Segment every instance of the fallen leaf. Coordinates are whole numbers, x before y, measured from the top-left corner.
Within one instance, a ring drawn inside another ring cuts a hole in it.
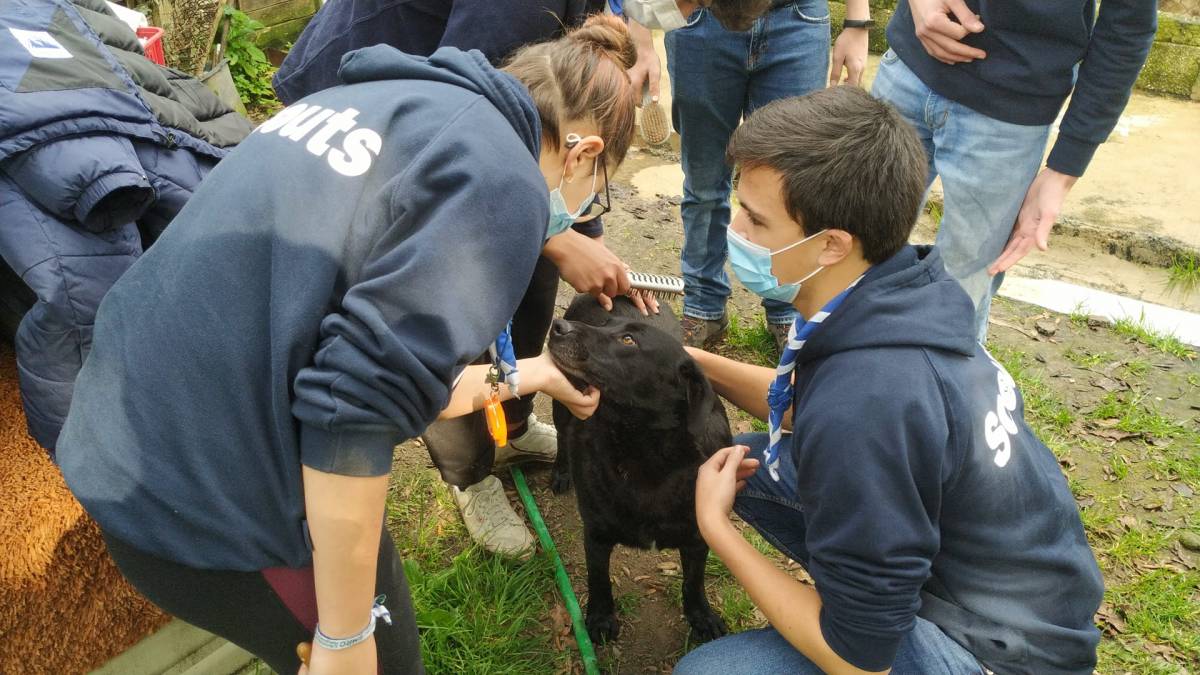
[[[1150,652],[1165,658],[1175,657],[1176,653],[1175,650],[1169,646],[1146,641],[1144,644],[1146,649]]]
[[[1091,384],[1096,387],[1100,388],[1107,392],[1123,391],[1127,386],[1123,383],[1108,377],[1101,377],[1091,380]]]
[[[1128,529],[1132,529],[1136,527],[1138,522],[1135,516],[1129,515],[1125,515],[1118,518],[1118,522],[1124,526]]]
[[[1118,635],[1126,632],[1128,628],[1126,622],[1107,603],[1103,603],[1097,611],[1096,616],[1097,620],[1104,626],[1105,632],[1111,635]]]
[[[550,612],[551,632],[555,650],[560,651],[564,649],[564,645],[569,645],[569,640],[563,639],[569,635],[571,630],[571,619],[569,613],[561,602],[554,604]]]
[[[650,578],[649,575],[640,575],[633,578],[634,583],[635,582],[639,582],[644,581]]]
[[[1138,437],[1142,434],[1122,431],[1114,429],[1100,429],[1088,432],[1094,436],[1115,441],[1120,441],[1132,438]]]

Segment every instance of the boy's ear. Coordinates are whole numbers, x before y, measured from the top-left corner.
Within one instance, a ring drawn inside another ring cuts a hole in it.
[[[818,258],[818,264],[827,267],[837,264],[853,254],[855,247],[854,236],[844,230],[834,229],[829,229],[825,241],[825,246]]]

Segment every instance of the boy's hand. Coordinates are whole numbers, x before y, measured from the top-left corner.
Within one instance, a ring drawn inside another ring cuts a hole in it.
[[[978,33],[984,30],[984,26],[978,17],[968,8],[963,0],[908,0],[914,23],[916,35],[926,50],[931,56],[945,64],[950,65],[986,58],[986,52],[962,43],[961,40],[969,34]],[[952,15],[957,21],[950,20]]]
[[[869,38],[869,30],[861,28],[845,28],[836,40],[831,54],[832,65],[829,78],[829,86],[836,86],[840,84],[847,84],[855,86],[861,86],[861,78],[866,66]],[[843,68],[847,75],[842,79]]]
[[[696,485],[696,510],[697,520],[702,533],[709,531],[723,523],[728,523],[728,515],[732,509],[736,493],[744,488],[746,479],[753,475],[759,466],[759,460],[744,458],[750,448],[738,445],[721,449],[713,455],[699,468]]]
[[[1045,167],[1034,180],[1028,190],[1021,207],[1009,241],[1002,253],[988,269],[989,275],[994,275],[1006,271],[1018,262],[1036,246],[1041,251],[1048,250],[1048,238],[1068,193],[1078,179]]]

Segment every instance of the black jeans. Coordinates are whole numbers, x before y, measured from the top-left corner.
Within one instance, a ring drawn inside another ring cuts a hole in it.
[[[198,569],[151,556],[105,533],[109,552],[120,571],[139,592],[164,611],[240,646],[264,661],[280,675],[294,675],[301,665],[295,649],[300,642],[312,642],[316,620],[316,602],[312,568],[275,568],[253,572],[242,572]],[[384,530],[381,539],[376,582],[376,595],[386,595],[385,603],[391,614],[392,625],[377,621],[375,637],[380,673],[387,675],[423,674],[418,634],[409,591],[400,557],[389,534]]]
[[[479,482],[492,472],[496,446],[488,431],[484,414],[480,411],[463,417],[433,422],[422,436],[431,457],[445,482],[463,488]],[[512,320],[512,338],[516,358],[527,358],[536,356],[542,351],[553,317],[559,279],[559,271],[556,265],[543,255],[538,261],[533,276]],[[502,403],[510,427],[524,421],[533,410],[533,395],[525,395]],[[490,357],[486,352],[474,363],[490,363]]]

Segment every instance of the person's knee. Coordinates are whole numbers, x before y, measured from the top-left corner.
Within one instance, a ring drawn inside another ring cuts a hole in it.
[[[718,640],[696,648],[687,654],[674,666],[673,675],[725,675],[730,672],[722,664],[718,644],[722,640]]]

